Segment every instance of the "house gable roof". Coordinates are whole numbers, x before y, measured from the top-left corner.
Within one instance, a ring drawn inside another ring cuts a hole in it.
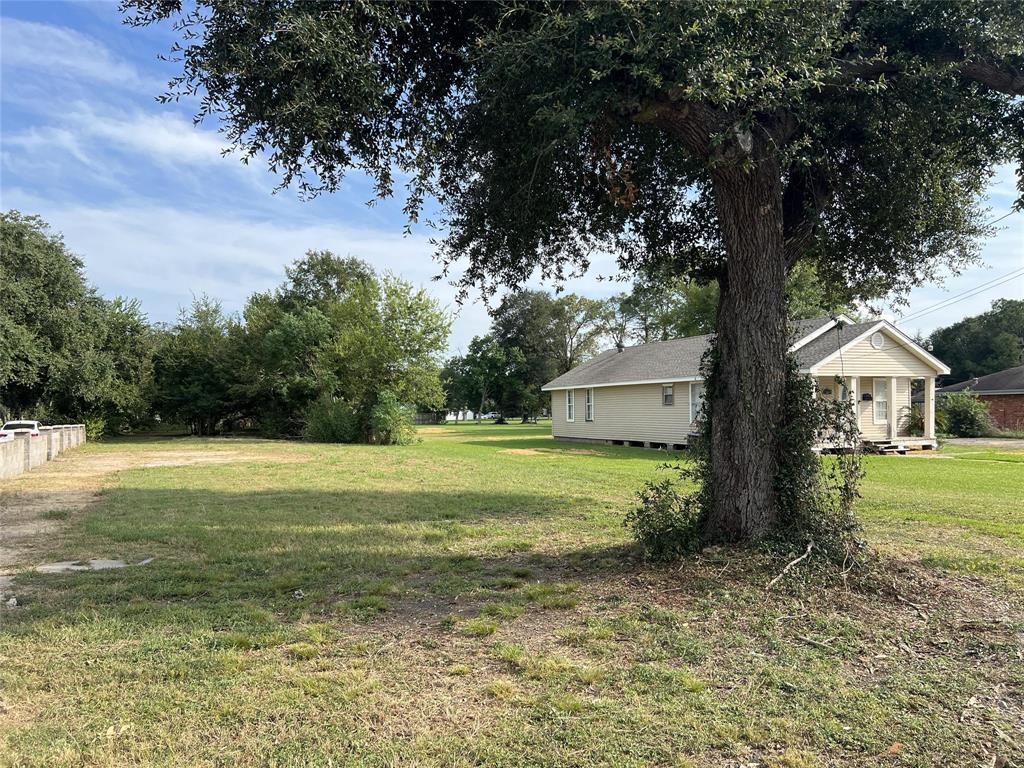
[[[607,350],[546,384],[542,389],[547,391],[577,388],[667,383],[700,380],[700,363],[712,336],[703,335],[616,349]],[[813,368],[832,358],[838,351],[868,336],[876,330],[884,329],[910,350],[941,372],[949,372],[946,367],[891,324],[877,320],[865,323],[848,324],[845,317],[840,323],[828,316],[806,320],[796,321],[790,324],[791,351],[795,353],[801,369],[812,373]]]
[[[798,351],[797,356],[803,370],[812,374],[824,364],[834,359],[851,346],[872,336],[877,332],[881,332],[893,339],[908,352],[922,360],[935,370],[937,374],[948,374],[951,369],[894,325],[887,320],[876,320],[870,322],[837,328],[835,335],[830,331]]]
[[[936,394],[942,394],[963,391],[968,389],[981,394],[1024,394],[1024,364],[959,383],[936,389]]]

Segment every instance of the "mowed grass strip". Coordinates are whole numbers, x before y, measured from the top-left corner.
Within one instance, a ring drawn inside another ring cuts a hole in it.
[[[1022,620],[1024,466],[1015,461],[869,457],[861,509],[868,536],[883,558],[841,581],[800,573],[770,594],[763,589],[784,562],[720,549],[668,568],[638,562],[620,522],[635,489],[666,457],[654,451],[555,443],[546,426],[466,426],[423,428],[423,442],[409,447],[331,446],[236,440],[129,440],[85,447],[84,452],[235,450],[231,463],[143,467],[118,474],[97,506],[71,520],[51,559],[156,557],[150,565],[116,571],[21,577],[16,590],[24,606],[0,613],[0,765],[616,765],[772,766],[989,764],[995,759],[1021,760]]]

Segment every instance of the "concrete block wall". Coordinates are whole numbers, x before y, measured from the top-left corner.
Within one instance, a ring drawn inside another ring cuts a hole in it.
[[[0,440],[0,480],[14,477],[52,460],[65,451],[84,443],[86,439],[84,425],[59,425],[51,427],[41,427],[36,438],[27,433],[18,433],[12,438]]]
[[[13,477],[21,474],[24,470],[24,446],[13,438],[0,440],[0,480]]]
[[[26,453],[25,457],[26,463],[26,472],[47,462],[47,444],[41,432],[39,435],[34,437],[27,436],[20,436],[15,438],[24,441],[26,448]]]

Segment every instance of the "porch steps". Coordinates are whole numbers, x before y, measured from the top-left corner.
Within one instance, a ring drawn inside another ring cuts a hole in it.
[[[905,455],[910,450],[907,445],[899,442],[873,442],[865,444],[874,452],[882,454],[894,454]]]

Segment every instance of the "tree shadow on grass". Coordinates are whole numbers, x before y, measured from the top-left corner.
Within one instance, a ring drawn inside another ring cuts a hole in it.
[[[592,534],[580,528],[599,501],[579,495],[425,490],[320,492],[288,489],[246,492],[181,489],[119,488],[105,494],[103,502],[70,526],[62,544],[48,555],[53,561],[116,557],[132,564],[153,557],[151,564],[107,571],[43,574],[29,571],[18,576],[14,590],[23,606],[8,615],[12,631],[27,631],[33,624],[71,623],[105,618],[132,622],[190,622],[202,627],[235,626],[267,612],[287,623],[309,615],[344,615],[367,621],[376,613],[441,620],[447,614],[484,601],[529,601],[535,597],[569,605],[574,585],[622,573],[636,566],[625,547],[609,540],[608,525],[595,524]],[[548,593],[533,584],[556,584]]]
[[[469,445],[506,451],[527,450],[535,450],[541,455],[564,457],[573,455],[597,457],[608,459],[658,462],[686,460],[687,451],[670,451],[637,447],[617,446],[595,443],[568,441],[557,441],[547,437],[512,438],[496,437],[464,441]]]

